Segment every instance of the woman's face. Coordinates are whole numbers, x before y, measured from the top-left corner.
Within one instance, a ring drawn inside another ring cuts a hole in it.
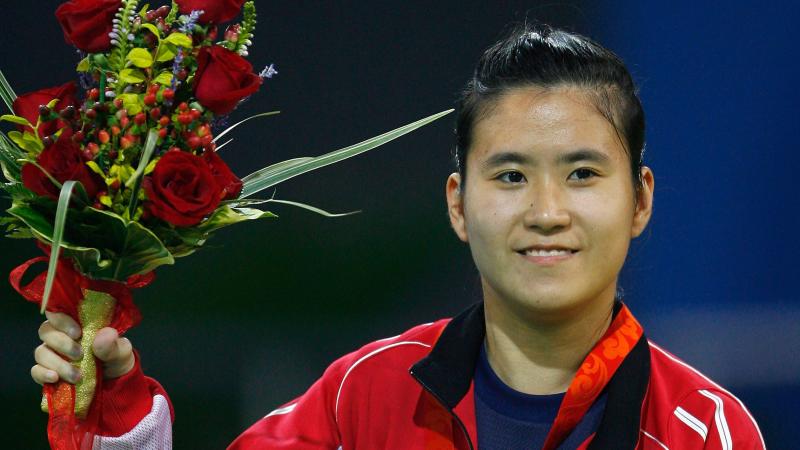
[[[578,313],[588,306],[613,302],[617,278],[627,253],[630,239],[643,231],[651,215],[653,176],[648,168],[641,169],[644,186],[637,195],[633,187],[629,159],[613,127],[579,88],[544,89],[533,87],[513,90],[500,97],[486,115],[474,125],[472,146],[467,157],[466,183],[453,173],[447,183],[448,206],[452,225],[460,239],[468,243],[482,279],[485,302],[501,301],[505,307],[527,316],[559,318],[565,314]]]

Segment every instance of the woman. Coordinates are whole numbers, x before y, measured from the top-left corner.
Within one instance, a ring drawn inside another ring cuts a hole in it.
[[[531,448],[652,449],[764,449],[763,439],[751,415],[736,397],[649,341],[629,309],[617,297],[617,280],[631,240],[643,233],[652,213],[654,176],[643,163],[644,114],[629,72],[617,56],[585,37],[541,26],[519,28],[485,51],[459,103],[456,152],[457,170],[445,184],[449,217],[456,235],[469,245],[481,277],[484,299],[457,317],[416,327],[396,337],[377,341],[337,360],[305,394],[266,415],[238,438],[230,449],[357,449],[450,448],[513,449]],[[115,443],[151,448],[170,447],[170,407],[162,388],[153,380],[143,376],[129,341],[107,328],[96,337],[93,349],[106,366],[103,402],[118,414],[102,418],[97,446]],[[44,344],[37,349],[32,375],[37,382],[75,381],[75,372],[63,358],[79,358],[78,327],[64,316],[50,315],[39,331]]]

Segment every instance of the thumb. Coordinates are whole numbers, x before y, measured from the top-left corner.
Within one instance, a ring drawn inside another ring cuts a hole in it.
[[[126,374],[133,368],[135,361],[131,342],[126,338],[120,338],[116,329],[107,327],[98,331],[93,342],[92,347],[95,356],[104,363],[104,378],[116,378]]]

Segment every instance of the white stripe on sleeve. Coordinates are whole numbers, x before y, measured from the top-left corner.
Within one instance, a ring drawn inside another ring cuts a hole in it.
[[[698,433],[701,437],[704,442],[706,441],[708,431],[706,425],[687,411],[682,408],[683,407],[678,406],[674,412],[674,415],[685,424]]]
[[[723,450],[732,450],[732,439],[728,425],[725,417],[722,399],[718,396],[706,390],[699,390],[698,392],[702,395],[712,400],[716,404],[715,417],[715,422]]]

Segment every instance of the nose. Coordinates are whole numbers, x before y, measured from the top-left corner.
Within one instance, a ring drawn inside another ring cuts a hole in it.
[[[571,222],[571,216],[567,207],[563,190],[557,183],[550,180],[540,180],[539,183],[530,183],[530,193],[526,197],[527,204],[523,220],[524,226],[528,229],[533,229],[545,234],[550,234],[558,232],[568,227]]]

